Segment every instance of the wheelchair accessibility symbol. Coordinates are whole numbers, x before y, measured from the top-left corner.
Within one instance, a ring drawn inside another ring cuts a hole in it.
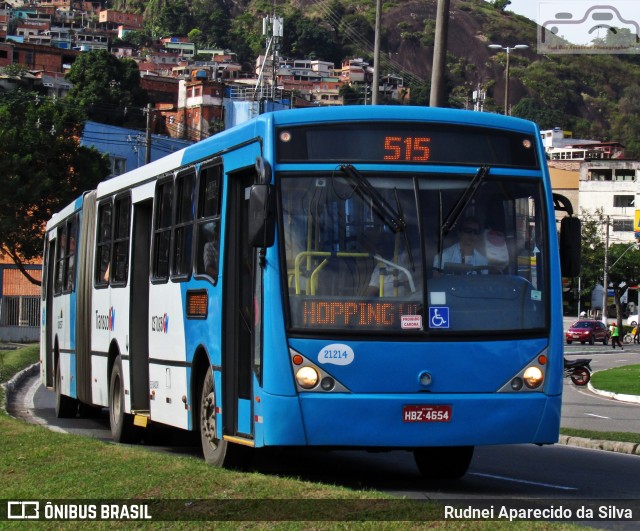
[[[429,307],[429,318],[430,328],[449,328],[449,307]]]

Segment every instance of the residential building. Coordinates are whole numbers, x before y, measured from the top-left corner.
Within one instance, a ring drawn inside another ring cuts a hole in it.
[[[13,64],[20,64],[25,66],[29,69],[43,71],[50,73],[64,73],[75,60],[79,52],[72,50],[64,50],[47,46],[25,43],[4,42],[0,44],[0,67],[7,66]]]
[[[224,129],[224,110],[223,103],[224,87],[223,83],[195,77],[197,78],[190,80],[180,80],[179,86],[177,115],[173,123],[175,133],[178,137],[196,141],[206,138],[219,131]]]
[[[593,160],[580,163],[580,172],[579,201],[580,208],[592,212],[601,209],[604,215],[609,217],[611,224],[610,239],[611,243],[620,242],[633,242],[635,237],[634,233],[636,214],[636,210],[640,210],[639,203],[640,161],[622,160]]]
[[[146,133],[142,131],[103,124],[87,120],[81,140],[82,145],[95,147],[99,152],[108,154],[111,168],[110,177],[116,176],[144,165],[146,156]],[[150,160],[154,161],[187,146],[193,142],[160,135],[151,134],[151,141]],[[155,112],[152,115],[155,120],[160,114]]]
[[[141,14],[127,13],[110,9],[104,9],[98,13],[98,21],[101,27],[106,30],[117,30],[119,26],[129,30],[137,30],[142,28],[143,22],[143,15]]]
[[[40,327],[40,286],[29,281],[9,257],[0,252],[0,341],[13,342],[39,341]],[[41,282],[41,261],[37,260],[26,264],[25,268],[31,277]]]

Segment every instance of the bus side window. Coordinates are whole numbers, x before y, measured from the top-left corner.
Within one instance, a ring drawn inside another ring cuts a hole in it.
[[[113,258],[113,283],[123,284],[127,282],[128,276],[130,228],[131,202],[129,195],[115,199],[114,210],[115,214],[114,219]]]
[[[172,277],[188,277],[191,272],[192,244],[193,238],[194,202],[195,173],[192,169],[185,174],[179,175],[176,180],[176,217],[174,231],[173,264]]]
[[[77,239],[78,217],[74,216],[67,224],[68,231],[67,244],[67,251],[65,259],[66,282],[64,287],[64,291],[71,292],[75,289],[75,273],[76,253]]]
[[[96,253],[95,286],[108,286],[110,279],[110,270],[111,248],[112,236],[111,232],[112,228],[112,204],[110,199],[98,205],[98,231],[96,241]]]
[[[220,165],[206,167],[201,171],[199,183],[198,205],[197,212],[196,274],[206,276],[212,279],[215,285],[218,278],[219,267],[220,217],[222,170]]]
[[[155,204],[155,222],[153,247],[154,251],[153,266],[152,276],[154,280],[158,281],[167,280],[169,275],[169,269],[170,243],[172,220],[173,188],[173,180],[168,180],[157,185]]]
[[[54,274],[55,278],[54,285],[54,294],[58,295],[62,293],[64,285],[64,270],[66,250],[66,226],[64,225],[58,228],[58,233],[56,253],[55,273]]]

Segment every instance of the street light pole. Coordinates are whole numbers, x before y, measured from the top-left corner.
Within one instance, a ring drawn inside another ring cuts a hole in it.
[[[382,4],[382,0],[376,0],[376,7],[375,29],[374,48],[374,71],[373,76],[372,99],[372,105],[377,105],[379,96],[379,86],[380,64],[381,18]]]
[[[602,321],[607,325],[607,317],[608,289],[608,268],[609,270],[608,261],[609,231],[609,216],[607,216],[606,219],[605,245],[604,252],[604,260],[603,283],[603,292],[602,315]]]
[[[524,44],[520,44],[510,47],[497,44],[492,44],[487,47],[494,49],[501,49],[506,51],[505,83],[504,111],[504,115],[509,115],[509,89],[510,67],[510,54],[511,50],[526,49],[530,46]]]

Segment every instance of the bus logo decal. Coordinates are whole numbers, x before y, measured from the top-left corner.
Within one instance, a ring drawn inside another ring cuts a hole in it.
[[[322,348],[318,354],[318,362],[322,364],[350,365],[354,361],[355,357],[353,349],[347,345],[343,344],[331,344]]]
[[[168,330],[169,317],[167,313],[163,315],[159,316],[153,316],[151,324],[152,324],[152,331],[167,334]]]
[[[113,331],[115,327],[115,310],[112,306],[107,313],[109,314],[99,314],[96,309],[96,330],[102,330]]]

